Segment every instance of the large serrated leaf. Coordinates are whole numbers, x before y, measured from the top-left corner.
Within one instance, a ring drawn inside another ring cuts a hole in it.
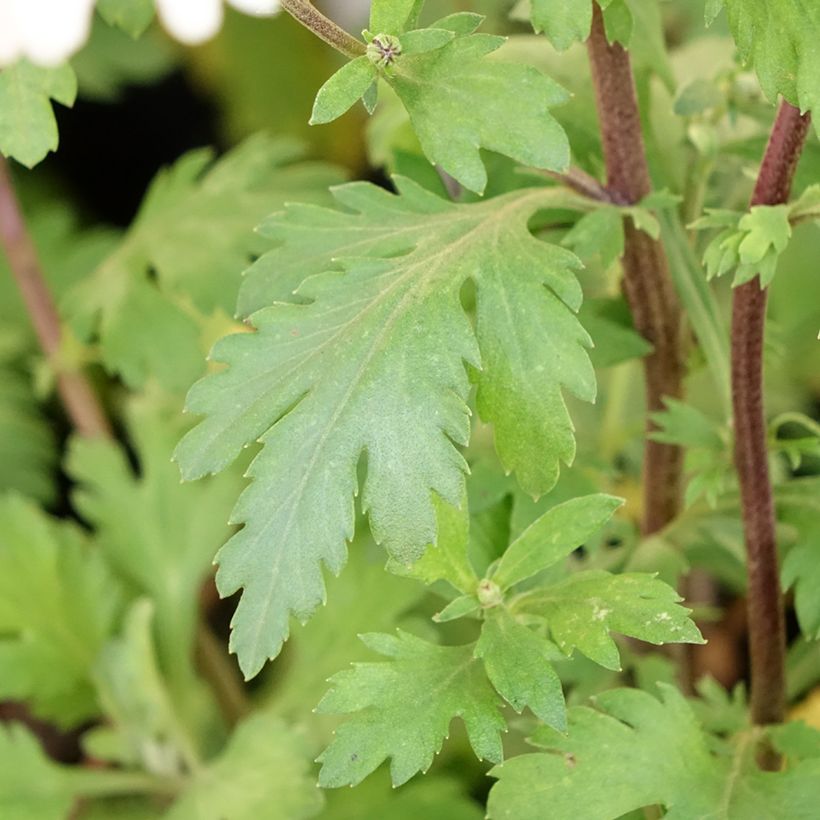
[[[278,304],[252,315],[256,333],[228,336],[217,345],[212,356],[229,367],[197,384],[189,394],[188,409],[207,416],[181,443],[176,454],[186,479],[221,470],[257,438],[266,444],[248,472],[255,480],[241,497],[232,519],[246,526],[220,551],[217,581],[223,595],[246,589],[235,616],[232,644],[247,675],[254,675],[287,637],[290,612],[305,621],[324,597],[321,563],[337,574],[345,562],[345,542],[353,536],[353,497],[357,492],[356,464],[367,455],[363,502],[375,537],[399,563],[411,564],[436,537],[433,493],[456,505],[462,500],[464,462],[456,446],[466,444],[468,431],[466,362],[476,367],[479,413],[495,425],[496,445],[503,462],[531,494],[543,493],[556,482],[559,462],[573,460],[574,439],[561,388],[590,401],[595,395],[594,377],[585,348],[589,340],[574,315],[582,296],[572,270],[578,263],[571,253],[533,238],[527,220],[540,208],[568,201],[558,189],[531,189],[470,206],[449,204],[407,180],[399,180],[400,197],[364,183],[337,188],[335,197],[354,213],[304,207],[285,214],[278,224],[285,237],[293,224],[292,245],[273,254],[308,252],[306,267],[325,272],[306,280],[297,294],[309,304]],[[473,330],[460,303],[461,286],[470,278],[478,289],[477,326]]]

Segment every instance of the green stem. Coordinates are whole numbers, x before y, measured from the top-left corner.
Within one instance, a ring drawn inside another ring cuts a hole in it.
[[[91,768],[73,767],[68,772],[72,791],[85,798],[102,797],[135,794],[149,794],[175,796],[185,788],[186,782],[180,778],[165,778],[139,772],[133,772],[109,770],[96,770]]]
[[[322,40],[346,56],[351,59],[364,55],[367,49],[364,44],[321,13],[307,0],[281,0],[280,4],[283,9]]]

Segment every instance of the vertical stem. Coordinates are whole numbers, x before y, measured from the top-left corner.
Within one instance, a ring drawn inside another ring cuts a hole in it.
[[[665,250],[661,244],[627,222],[625,226],[624,287],[636,328],[653,346],[653,353],[644,360],[647,408],[650,413],[662,410],[664,396],[680,398],[683,393],[684,364],[681,310],[673,287]],[[607,41],[602,13],[597,3],[593,3],[593,21],[588,47],[608,178],[607,189],[623,204],[635,204],[650,192],[651,184],[629,54],[618,44],[610,45]],[[682,448],[647,440],[643,468],[644,505],[642,527],[643,534],[650,534],[660,529],[678,514],[680,503],[683,457]],[[655,428],[647,419],[648,433]]]
[[[754,723],[763,725],[782,722],[785,714],[785,633],[783,605],[779,579],[773,498],[768,469],[768,453],[763,398],[763,368],[762,361],[767,294],[758,277],[734,290],[732,310],[732,392],[735,430],[735,459],[740,486],[748,564],[748,614],[751,667],[751,710]],[[799,110],[784,101],[780,108],[764,156],[751,202],[751,206],[781,204],[788,200],[793,176],[809,127],[809,115],[801,116]],[[775,755],[767,754],[760,761],[769,768],[776,766]]]
[[[47,358],[54,364],[60,348],[61,330],[58,313],[38,260],[36,250],[27,229],[6,160],[0,155],[0,242],[7,257],[12,274],[16,281],[40,345]],[[57,372],[57,390],[72,424],[81,435],[87,437],[111,437],[111,429],[98,399],[88,380],[81,372]]]

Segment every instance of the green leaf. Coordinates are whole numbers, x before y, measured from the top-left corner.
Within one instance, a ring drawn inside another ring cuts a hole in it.
[[[795,587],[795,607],[801,631],[810,640],[820,640],[820,602],[817,591],[820,580],[820,506],[818,502],[820,483],[817,478],[806,478],[786,484],[778,499],[778,520],[794,528],[798,537],[785,558],[782,569],[782,580],[784,588]]]
[[[384,78],[394,88],[409,114],[413,128],[428,159],[470,190],[483,192],[488,178],[478,149],[482,147],[504,154],[523,164],[558,171],[566,170],[569,164],[569,145],[564,131],[549,112],[550,108],[569,100],[567,92],[552,80],[532,67],[485,59],[503,44],[503,38],[486,35],[461,36],[435,51],[417,55],[400,55]],[[516,88],[516,94],[509,94],[510,88]]]
[[[779,258],[788,245],[792,232],[790,217],[792,206],[787,205],[767,206],[753,206],[750,212],[743,214],[722,210],[707,211],[706,215],[692,225],[694,229],[721,228],[719,232],[709,243],[703,256],[709,278],[735,270],[734,287],[760,276],[761,286],[768,286],[774,278]]]
[[[38,739],[20,724],[11,723],[0,727],[0,814],[4,817],[37,820],[63,820],[71,814],[75,796],[64,774],[64,770],[50,761],[42,750]]]
[[[590,570],[577,573],[555,584],[537,588],[522,594],[510,604],[514,613],[542,618],[556,643],[566,655],[575,648],[600,665],[616,671],[621,669],[618,648],[609,634],[609,630],[654,644],[675,643],[705,643],[699,631],[689,618],[690,610],[678,605],[681,599],[673,588],[650,575],[635,573],[612,574],[599,570]]]
[[[383,33],[397,35],[409,28],[415,27],[424,2],[424,0],[372,0],[370,10],[369,29],[376,34]]]
[[[0,496],[0,699],[28,700],[35,714],[65,726],[72,726],[100,712],[91,680],[91,670],[104,643],[115,627],[120,607],[120,591],[100,553],[90,548],[78,529],[70,525],[52,522],[32,504],[15,495]]]
[[[605,524],[623,503],[623,499],[603,494],[597,494],[574,499],[554,507],[539,518],[508,547],[491,579],[504,590],[524,580],[557,563],[583,544]]]
[[[7,157],[11,157],[30,168],[39,163],[51,151],[56,151],[58,144],[58,131],[50,100],[69,107],[73,105],[77,90],[76,78],[71,68],[67,64],[56,68],[45,68],[34,65],[24,59],[0,71],[0,152]]]
[[[409,31],[399,37],[403,56],[426,53],[442,47],[452,41],[455,37],[455,33],[445,29],[429,28]]]
[[[0,493],[13,489],[44,504],[53,501],[55,494],[55,474],[57,458],[57,447],[54,433],[38,406],[29,378],[15,368],[4,363],[0,357]]]
[[[227,522],[232,504],[241,485],[238,470],[194,485],[182,485],[170,454],[187,425],[180,419],[178,406],[149,393],[127,407],[128,430],[139,472],[135,475],[128,452],[113,442],[75,437],[71,442],[67,471],[77,483],[72,499],[78,512],[95,528],[97,543],[112,565],[138,591],[151,597],[155,605],[159,652],[164,669],[170,670],[181,695],[188,680],[175,681],[173,671],[192,659],[199,614],[199,590],[210,573],[214,554],[232,531]]]
[[[502,607],[488,611],[475,652],[476,657],[482,658],[488,677],[498,692],[519,714],[527,705],[541,721],[561,731],[566,730],[566,712],[561,682],[551,663],[561,654],[542,637],[517,621]]]
[[[323,804],[322,794],[316,787],[305,739],[272,714],[259,712],[239,724],[231,736],[227,747],[218,758],[195,774],[185,792],[163,817],[167,820],[221,820],[226,817],[235,820],[299,820],[316,816]]]
[[[820,6],[813,3],[794,2],[790,0],[723,0],[729,24],[742,61],[755,69],[766,96],[773,102],[781,95],[803,111],[813,111],[820,100],[820,86],[817,81],[820,71],[820,55],[816,47],[820,34]]]
[[[533,27],[536,33],[544,33],[557,50],[563,51],[576,42],[584,42],[589,35],[592,21],[592,3],[585,0],[570,0],[566,2],[556,2],[552,0],[531,0],[531,16]]]
[[[488,817],[540,820],[546,804],[552,816],[594,820],[612,820],[648,806],[662,806],[667,817],[718,820],[748,820],[752,818],[782,818],[811,820],[820,799],[820,759],[799,762],[780,773],[762,772],[753,759],[759,735],[753,731],[740,735],[733,746],[708,735],[698,724],[689,704],[670,685],[660,685],[662,700],[636,689],[617,689],[595,697],[595,709],[583,706],[570,709],[568,736],[544,727],[533,740],[547,751],[514,757],[490,773],[499,780],[489,795]]]
[[[318,711],[354,715],[339,727],[333,741],[318,759],[322,764],[319,780],[321,786],[330,788],[357,784],[389,757],[393,786],[401,785],[417,773],[428,769],[449,733],[452,719],[461,716],[474,751],[480,758],[498,762],[502,757],[500,733],[506,728],[499,711],[499,702],[479,662],[473,656],[474,646],[439,647],[400,631],[398,635],[372,634],[362,637],[369,648],[391,659],[387,662],[354,664],[353,669],[339,673],[330,680],[332,688],[319,705]]]
[[[462,499],[465,464],[455,445],[465,445],[469,432],[466,400],[469,389],[465,361],[476,367],[478,412],[495,426],[496,446],[504,463],[534,495],[546,491],[557,479],[559,460],[571,461],[575,450],[572,428],[561,393],[562,386],[586,400],[594,398],[594,377],[584,346],[589,340],[573,314],[580,302],[580,290],[571,269],[579,263],[571,253],[535,239],[526,226],[533,212],[565,197],[558,189],[531,189],[470,206],[452,204],[403,179],[398,197],[365,183],[336,188],[335,197],[349,212],[297,207],[278,219],[278,228],[292,239],[273,256],[307,252],[306,264],[324,273],[305,281],[298,295],[310,304],[279,304],[253,314],[255,333],[230,336],[219,342],[212,355],[229,368],[200,382],[189,394],[188,409],[207,416],[180,444],[176,456],[187,480],[223,469],[248,445],[261,438],[265,446],[248,473],[255,479],[240,499],[232,520],[246,525],[219,553],[218,585],[223,595],[246,589],[235,616],[232,645],[247,676],[254,675],[287,637],[290,611],[304,622],[324,599],[321,562],[337,575],[345,562],[345,542],[353,536],[353,497],[357,489],[356,464],[368,453],[362,500],[374,535],[395,561],[411,565],[437,537],[433,493],[454,506]],[[460,288],[469,277],[478,288],[477,328],[474,332],[460,304]]]
[[[637,332],[632,324],[632,319],[628,306],[622,297],[586,299],[579,313],[579,319],[592,338],[594,346],[589,355],[595,368],[607,368],[632,359],[641,358],[652,352],[652,345]]]
[[[561,244],[571,248],[584,262],[595,256],[599,256],[603,269],[608,269],[614,262],[622,257],[624,252],[624,237],[623,220],[621,210],[615,207],[601,207],[584,214],[580,218],[565,236]]]
[[[202,335],[205,318],[217,311],[232,312],[241,270],[270,244],[252,231],[255,223],[293,197],[323,202],[327,185],[340,180],[340,174],[325,164],[292,162],[302,152],[291,143],[258,134],[215,162],[211,150],[191,151],[153,181],[137,217],[118,248],[62,301],[73,330],[84,340],[99,334],[103,361],[107,369],[122,376],[130,387],[140,387],[152,375],[170,390],[187,389],[203,369]]]
[[[452,587],[468,596],[476,591],[479,580],[468,558],[468,550],[470,523],[467,501],[463,499],[460,508],[447,504],[439,499],[435,499],[437,522],[437,542],[426,550],[422,557],[409,568],[403,568],[401,564],[389,566],[391,571],[417,579],[429,585],[441,580],[447,581]]]
[[[346,64],[323,85],[316,96],[310,121],[311,125],[327,123],[336,119],[352,107],[372,86],[377,77],[376,68],[365,55]]]
[[[96,8],[98,12],[109,25],[117,26],[133,38],[138,38],[148,27],[154,18],[154,0],[97,0]]]

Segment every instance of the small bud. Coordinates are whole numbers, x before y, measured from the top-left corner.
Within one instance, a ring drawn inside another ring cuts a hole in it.
[[[500,605],[503,601],[503,594],[501,589],[496,583],[489,579],[485,578],[478,584],[477,596],[480,603],[483,608],[488,609]]]
[[[366,51],[367,56],[372,63],[380,68],[387,68],[394,64],[395,60],[401,55],[402,51],[401,43],[398,38],[392,35],[382,34],[378,34],[371,40],[367,46]]]

